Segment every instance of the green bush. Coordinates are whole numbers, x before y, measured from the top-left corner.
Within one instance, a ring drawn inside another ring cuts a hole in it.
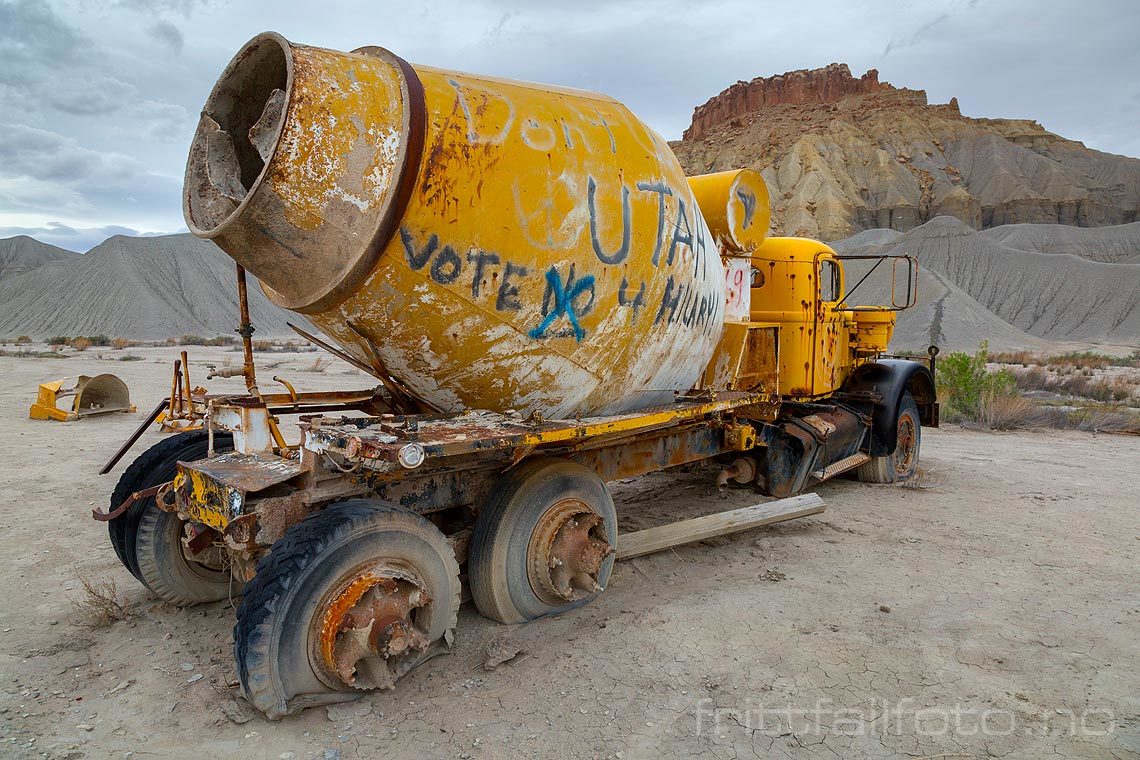
[[[71,341],[71,338],[64,336],[56,336],[48,339],[47,342],[49,345],[56,346],[60,346],[69,345]]]
[[[107,347],[111,345],[111,339],[105,335],[93,335],[89,336],[85,336],[87,341],[89,341],[92,346],[101,347]]]
[[[946,419],[950,421],[961,420],[979,421],[984,417],[995,400],[1017,396],[1017,383],[1015,375],[1007,369],[989,371],[986,366],[989,358],[988,345],[983,341],[975,354],[971,355],[961,352],[955,352],[939,360],[937,368],[938,391]]]

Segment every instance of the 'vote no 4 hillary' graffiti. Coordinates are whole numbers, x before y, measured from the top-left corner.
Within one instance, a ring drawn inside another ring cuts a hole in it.
[[[526,333],[532,338],[571,337],[580,342],[587,334],[580,321],[595,308],[598,300],[596,275],[580,272],[573,263],[561,272],[556,265],[538,273],[495,252],[473,248],[462,255],[450,245],[441,245],[436,233],[420,243],[406,227],[399,231],[408,266],[415,271],[427,270],[428,276],[439,285],[453,285],[468,271],[472,299],[493,298],[495,311],[519,311],[522,307],[520,291],[534,276],[541,276],[543,283],[541,320]],[[672,188],[661,182],[638,182],[636,191],[654,194],[658,197],[656,235],[651,256],[654,267],[674,264],[680,251],[687,249],[692,252],[693,277],[680,278],[670,274],[654,318],[654,324],[680,322],[688,327],[710,327],[719,321],[724,303],[716,292],[702,292],[706,277],[708,245],[699,216],[694,215],[692,224],[684,199],[677,197],[677,218],[671,229],[667,229],[666,200],[674,195]],[[631,190],[622,186],[621,220],[622,230],[619,246],[608,251],[599,238],[596,182],[590,177],[587,186],[591,244],[597,260],[607,266],[620,265],[630,257],[633,240]],[[646,282],[631,284],[624,276],[617,297],[619,308],[632,308],[635,317],[646,304]],[[486,289],[486,274],[494,269],[497,287]]]

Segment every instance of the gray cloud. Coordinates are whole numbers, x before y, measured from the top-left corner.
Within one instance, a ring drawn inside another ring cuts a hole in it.
[[[45,208],[59,217],[68,215],[85,219],[97,218],[101,214],[133,213],[141,217],[148,216],[146,209],[153,202],[168,208],[180,202],[180,183],[178,177],[156,174],[139,161],[123,154],[96,151],[80,146],[76,140],[50,131],[17,124],[0,124],[0,209],[25,211]]]
[[[58,111],[78,116],[92,116],[109,114],[119,110],[136,95],[136,89],[131,85],[113,77],[101,76],[76,80],[64,78],[55,81],[51,87],[46,89],[47,102]]]
[[[179,28],[169,21],[162,20],[150,25],[149,30],[152,36],[169,46],[174,52],[179,53],[182,51],[184,44],[184,38]]]
[[[0,238],[14,237],[20,235],[26,235],[46,243],[77,252],[85,253],[110,237],[117,235],[132,236],[152,236],[166,233],[144,232],[132,228],[115,225],[107,225],[99,227],[75,228],[59,223],[49,223],[41,227],[0,227]]]
[[[934,103],[957,96],[965,114],[1036,119],[1047,128],[1103,150],[1139,156],[1140,54],[1134,30],[1140,27],[1140,7],[1132,0],[1105,0],[1073,9],[1036,0],[884,0],[871,10],[844,0],[794,4],[745,0],[579,0],[571,4],[510,0],[441,0],[429,6],[392,0],[343,0],[334,13],[315,11],[308,0],[276,0],[272,10],[216,0],[0,0],[0,122],[0,227],[9,228],[98,230],[112,224],[139,231],[182,228],[179,188],[186,150],[197,114],[219,72],[243,42],[269,27],[298,42],[348,50],[369,43],[388,47],[415,63],[596,90],[618,97],[666,138],[677,138],[689,122],[693,108],[737,80],[844,61],[858,74],[873,66],[894,85],[926,89]]]

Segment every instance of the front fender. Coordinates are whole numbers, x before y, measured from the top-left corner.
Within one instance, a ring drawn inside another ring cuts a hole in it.
[[[886,456],[894,451],[897,441],[897,420],[903,392],[909,391],[918,405],[920,421],[923,426],[938,427],[939,411],[934,377],[926,365],[913,361],[894,359],[882,359],[877,361],[861,365],[851,375],[842,390],[854,400],[872,398],[876,400],[865,402],[872,416],[872,423],[869,452],[873,456]]]

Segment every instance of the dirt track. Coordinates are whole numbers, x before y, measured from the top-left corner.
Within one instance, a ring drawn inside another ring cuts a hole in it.
[[[239,716],[230,649],[231,610],[228,602],[184,611],[158,604],[118,565],[103,527],[86,516],[93,505],[104,506],[116,478],[94,473],[142,415],[59,424],[26,420],[36,383],[80,372],[114,371],[126,378],[141,410],[163,395],[172,351],[152,350],[137,362],[97,361],[93,352],[65,360],[0,358],[0,418],[5,423],[0,521],[4,542],[0,624],[0,754],[7,756],[260,758],[363,757],[842,757],[871,756],[1136,757],[1140,752],[1140,439],[1073,433],[987,435],[957,430],[924,431],[922,488],[873,487],[842,479],[819,487],[829,509],[823,516],[620,563],[608,591],[591,608],[508,630],[463,608],[454,654],[435,659],[392,692],[270,724],[257,718],[237,725],[222,709]],[[704,472],[650,476],[615,486],[623,530],[754,502],[756,496],[742,489],[719,495]],[[80,598],[78,574],[115,579],[138,617],[97,631],[80,624],[72,600]],[[324,374],[299,372],[315,355],[268,357],[301,389],[365,386],[366,379],[335,364]],[[482,669],[489,642],[506,633],[523,654],[492,672]]]

